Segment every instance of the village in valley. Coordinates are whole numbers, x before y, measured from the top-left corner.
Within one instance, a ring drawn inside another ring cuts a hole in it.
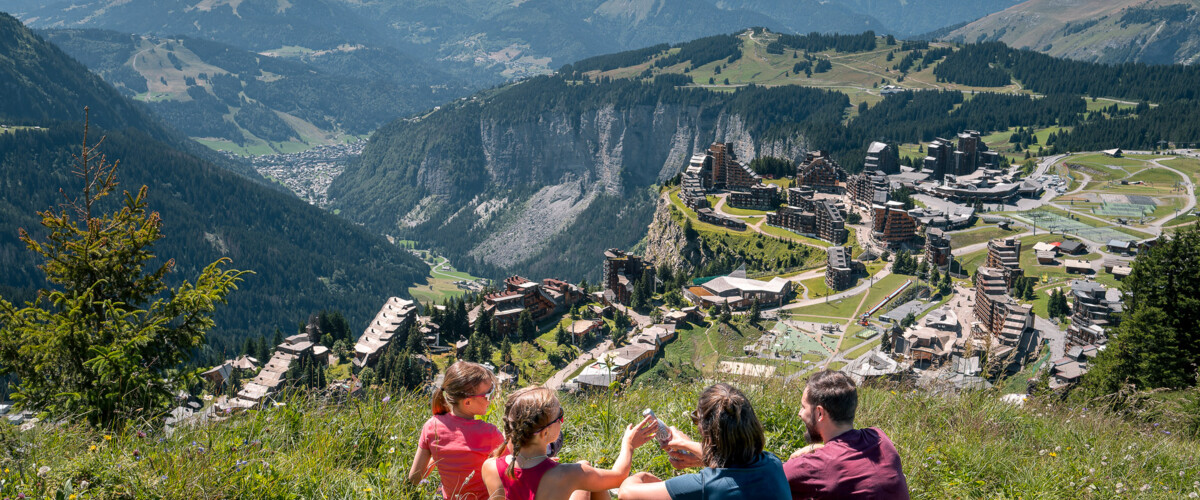
[[[727,377],[799,379],[818,369],[840,369],[858,380],[886,378],[944,391],[999,386],[1016,401],[1037,384],[1052,389],[1077,383],[1119,322],[1123,308],[1120,281],[1129,275],[1138,253],[1156,244],[1166,227],[1195,220],[1193,180],[1200,172],[1191,153],[1103,152],[1022,159],[993,149],[977,131],[966,132],[915,146],[924,158],[900,160],[913,146],[870,142],[860,173],[850,174],[824,151],[809,151],[790,175],[773,178],[754,172],[733,143],[717,143],[687,159],[678,176],[660,188],[662,220],[651,225],[650,242],[670,224],[687,247],[720,237],[730,245],[804,254],[805,258],[776,258],[770,266],[754,252],[743,252],[719,273],[700,276],[701,266],[679,258],[658,262],[633,250],[612,248],[595,257],[603,264],[599,283],[570,283],[556,278],[511,276],[496,283],[454,270],[447,260],[403,242],[434,269],[428,283],[386,301],[361,335],[329,334],[315,314],[302,329],[268,349],[246,352],[204,372],[206,402],[192,396],[172,414],[174,424],[282,402],[280,396],[298,385],[346,398],[376,384],[422,388],[456,358],[486,362],[508,386],[536,384],[567,391],[609,390],[621,385],[678,377]]]

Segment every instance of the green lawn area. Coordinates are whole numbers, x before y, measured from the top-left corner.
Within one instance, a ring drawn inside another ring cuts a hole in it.
[[[826,284],[824,275],[806,280],[804,280],[800,283],[808,290],[808,298],[814,298],[823,297],[831,294],[831,291]]]
[[[793,180],[790,178],[772,179],[768,179],[764,178],[762,183],[775,185],[780,187],[780,191],[782,196],[786,197],[786,190],[791,187]]]
[[[1169,160],[1163,160],[1158,163],[1174,168],[1191,176],[1193,179],[1200,180],[1200,160],[1189,158],[1183,158],[1182,157]]]
[[[1117,158],[1109,157],[1100,153],[1094,153],[1082,155],[1073,155],[1063,160],[1070,163],[1078,163],[1087,165],[1128,167],[1143,167],[1147,164],[1141,160],[1127,157]]]
[[[850,318],[844,318],[836,319],[809,315],[793,314],[789,316],[791,320],[819,323],[834,323],[841,324]]]
[[[749,217],[743,220],[745,220],[745,221],[748,226],[752,226],[757,224],[762,221],[764,217],[761,217],[755,216],[753,217]]]
[[[1140,181],[1155,184],[1160,184],[1173,185],[1182,181],[1179,175],[1174,172],[1165,169],[1152,167],[1145,169],[1129,178],[1129,182]]]
[[[845,356],[846,359],[856,359],[860,357],[881,344],[881,339],[876,338],[857,348],[852,351],[848,352]]]
[[[855,317],[869,309],[875,305],[885,297],[909,280],[917,281],[916,277],[892,274],[876,282],[869,288],[866,302],[863,304],[862,309]]]
[[[981,226],[967,230],[959,231],[950,233],[951,248],[959,248],[988,241],[1008,235],[1017,234],[1017,231],[1001,229],[1000,227],[993,225]]]
[[[736,208],[727,203],[720,208],[721,212],[731,215],[740,216],[764,216],[770,211]]]
[[[830,246],[834,246],[834,244],[826,241],[801,235],[793,232],[789,230],[773,226],[769,226],[764,224],[761,228],[763,232],[774,236],[808,244],[808,245],[824,249]]]
[[[861,300],[862,296],[860,294],[854,296],[816,304],[792,310],[793,315],[806,316],[817,316],[837,318],[851,319],[856,311]],[[831,322],[832,320],[822,318],[818,321],[827,322]]]

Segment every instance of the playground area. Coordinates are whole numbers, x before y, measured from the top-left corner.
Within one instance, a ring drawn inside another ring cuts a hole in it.
[[[1091,241],[1106,242],[1111,240],[1134,241],[1136,237],[1109,227],[1094,227],[1083,222],[1071,219],[1054,212],[1039,209],[1012,215],[1013,217],[1035,225],[1040,229],[1061,233],[1072,234]]]

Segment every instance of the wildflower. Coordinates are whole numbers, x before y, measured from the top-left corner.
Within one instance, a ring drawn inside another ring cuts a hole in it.
[[[88,451],[90,452],[94,452],[97,448],[97,446],[93,444],[94,445],[90,445]]]
[[[1196,494],[1198,493],[1194,491],[1189,493],[1188,498],[1193,499],[1200,498],[1200,494]]]
[[[146,437],[146,433],[142,431],[138,431],[137,433],[137,437],[140,438],[144,438]]]
[[[1050,451],[1049,456],[1053,457],[1057,457],[1057,454],[1055,452],[1051,452]]]
[[[368,493],[373,491],[373,489],[369,487],[363,490],[364,492],[368,492]]]
[[[389,396],[385,396],[382,400],[383,403],[387,403],[390,402],[391,398],[390,394]]]
[[[112,440],[112,436],[110,435],[104,435],[103,438],[106,441],[110,441]]]
[[[51,468],[48,466],[41,466],[37,471],[37,475],[39,478],[44,477],[50,472]]]
[[[394,447],[390,447],[387,452],[389,454],[394,454],[395,450],[395,448]]]
[[[77,498],[76,494],[72,494],[68,496],[68,500],[74,500]]]
[[[1054,450],[1055,451],[1061,451],[1062,449],[1062,447],[1060,446],[1056,446]]]
[[[1039,451],[1039,455],[1044,455],[1048,452],[1047,451],[1046,449],[1042,449],[1040,450]]]
[[[393,441],[397,440],[398,437],[394,435],[391,435],[389,439]]]
[[[1150,485],[1148,484],[1144,484],[1139,490],[1139,491],[1144,492],[1150,489]]]
[[[84,480],[83,479],[80,483],[80,488],[83,489],[87,489],[90,484],[88,481]]]

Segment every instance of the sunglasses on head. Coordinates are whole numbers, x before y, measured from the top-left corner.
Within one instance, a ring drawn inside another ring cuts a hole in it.
[[[565,421],[565,409],[560,406],[560,412],[557,418],[554,419],[544,426],[538,429],[534,434],[539,433],[556,423],[563,422]]]

